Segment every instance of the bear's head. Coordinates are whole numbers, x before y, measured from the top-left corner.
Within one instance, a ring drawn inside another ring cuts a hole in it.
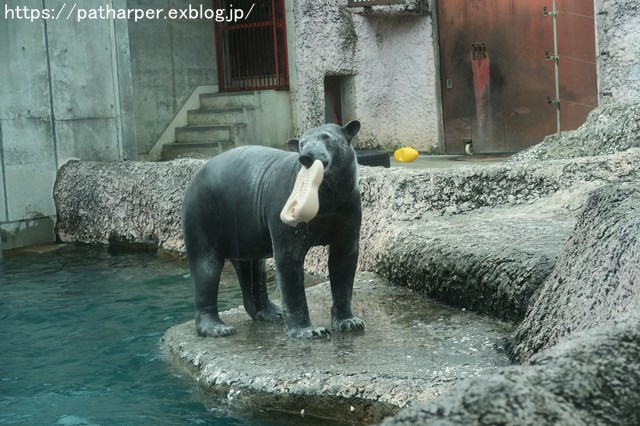
[[[342,127],[335,124],[326,124],[311,129],[304,133],[300,139],[291,139],[288,143],[289,149],[299,153],[299,160],[305,168],[309,168],[315,160],[320,160],[323,164],[326,173],[329,169],[355,166],[355,153],[351,143],[353,137],[357,134],[360,129],[361,125],[359,121],[355,120]]]

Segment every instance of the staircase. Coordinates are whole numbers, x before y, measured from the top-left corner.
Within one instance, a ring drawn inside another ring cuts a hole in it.
[[[187,111],[187,126],[175,128],[175,142],[164,145],[162,155],[164,160],[170,160],[182,155],[194,153],[207,156],[213,156],[245,143],[249,120],[248,113],[257,107],[255,92],[236,92],[232,93],[223,93],[203,94],[199,95],[200,109]]]

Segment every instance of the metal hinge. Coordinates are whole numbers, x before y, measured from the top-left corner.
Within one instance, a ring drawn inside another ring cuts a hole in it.
[[[550,51],[548,50],[545,51],[545,56],[546,60],[550,60],[558,62],[557,61],[559,60],[559,56],[555,55],[550,55]]]
[[[560,99],[553,99],[549,96],[546,96],[547,103],[553,105],[560,105]]]

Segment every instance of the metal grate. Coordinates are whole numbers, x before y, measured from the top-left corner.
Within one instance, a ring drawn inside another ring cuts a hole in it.
[[[217,68],[219,91],[236,91],[276,89],[289,89],[284,0],[214,0],[215,9],[242,9],[246,12],[252,11],[237,22],[215,22]]]

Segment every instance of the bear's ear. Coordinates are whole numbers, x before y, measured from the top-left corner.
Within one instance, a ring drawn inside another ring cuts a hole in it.
[[[357,120],[353,120],[343,127],[343,131],[344,131],[348,139],[351,140],[359,131],[361,127],[361,123]]]
[[[288,141],[288,147],[290,151],[299,152],[299,140],[294,138]]]

